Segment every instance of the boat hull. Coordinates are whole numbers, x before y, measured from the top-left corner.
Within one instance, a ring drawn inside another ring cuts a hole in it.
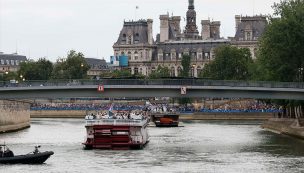
[[[157,115],[152,115],[153,122],[155,123],[156,127],[178,127],[179,125],[179,115],[173,114],[155,114]]]
[[[0,158],[0,164],[41,164],[45,162],[50,156],[54,154],[54,152],[50,151],[46,151],[48,152],[44,152],[35,154],[19,155],[12,157],[6,157]]]

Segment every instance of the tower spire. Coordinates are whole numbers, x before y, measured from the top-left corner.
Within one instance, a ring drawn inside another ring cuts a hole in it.
[[[196,23],[196,12],[194,8],[194,0],[188,0],[189,4],[187,14],[186,13],[187,18],[187,22],[184,33],[186,38],[193,39],[197,39],[199,35],[198,29]]]
[[[189,0],[189,4],[188,9],[194,9],[194,0]]]

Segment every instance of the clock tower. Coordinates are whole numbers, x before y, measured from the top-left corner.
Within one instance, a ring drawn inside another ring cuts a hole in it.
[[[185,38],[192,39],[198,39],[199,37],[198,26],[197,28],[196,21],[196,13],[194,5],[194,0],[189,0],[188,10],[186,15],[187,17],[187,24],[185,28],[184,35],[185,33]]]

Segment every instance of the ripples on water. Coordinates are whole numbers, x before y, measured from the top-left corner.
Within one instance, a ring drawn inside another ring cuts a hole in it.
[[[95,172],[183,172],[245,173],[254,173],[261,172],[269,173],[304,172],[304,142],[290,137],[275,134],[261,130],[258,122],[206,121],[192,121],[184,122],[184,127],[174,128],[157,128],[153,127],[149,128],[150,138],[150,142],[144,150],[128,151],[112,151],[96,150],[88,151],[82,150],[81,142],[84,141],[85,133],[84,122],[81,120],[69,119],[34,119],[31,124],[31,128],[19,132],[0,135],[0,142],[6,142],[16,154],[22,154],[30,152],[36,144],[42,145],[42,151],[48,150],[52,150],[56,153],[43,165],[0,165],[0,172],[24,173],[27,172],[84,172],[88,173]]]

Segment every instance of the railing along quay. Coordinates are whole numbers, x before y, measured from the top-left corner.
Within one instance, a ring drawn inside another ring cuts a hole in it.
[[[254,81],[226,81],[216,80],[194,79],[101,79],[99,80],[61,80],[39,81],[23,81],[19,83],[13,83],[9,81],[5,82],[0,82],[0,87],[33,87],[42,86],[40,87],[47,86],[68,86],[103,85],[116,85],[121,86],[130,85],[153,86],[161,85],[170,86],[212,86],[235,87],[251,87],[274,88],[285,88],[304,89],[304,82],[276,82]]]

